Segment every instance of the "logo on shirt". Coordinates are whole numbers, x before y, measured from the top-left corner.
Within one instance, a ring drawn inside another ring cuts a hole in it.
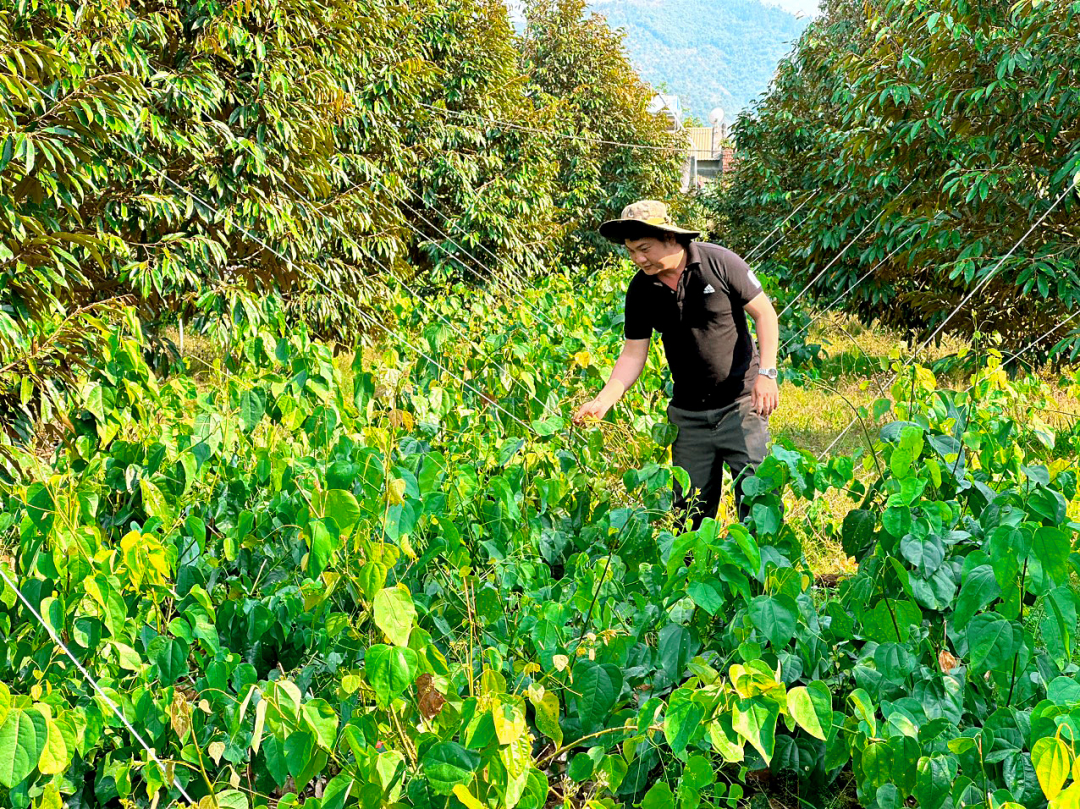
[[[761,284],[757,278],[753,270],[748,270],[747,275],[752,284],[760,288]]]
[[[714,288],[711,284],[707,284],[705,288],[704,289],[704,294],[711,294],[715,292]]]

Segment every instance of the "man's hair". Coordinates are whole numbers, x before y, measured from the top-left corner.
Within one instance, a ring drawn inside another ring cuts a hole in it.
[[[674,242],[685,248],[691,243],[692,237],[685,234],[676,234],[653,227],[645,223],[638,224],[632,223],[626,223],[624,233],[624,244],[628,241],[634,241],[646,238],[654,238],[665,243]]]

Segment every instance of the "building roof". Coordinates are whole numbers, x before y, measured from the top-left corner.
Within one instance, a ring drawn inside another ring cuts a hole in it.
[[[650,102],[647,109],[650,114],[663,114],[667,116],[675,130],[682,129],[682,112],[681,103],[677,95],[657,93]]]
[[[648,107],[648,111],[653,114],[658,113],[666,109],[675,114],[681,114],[681,103],[679,97],[673,94],[669,94],[657,93],[651,100]]]

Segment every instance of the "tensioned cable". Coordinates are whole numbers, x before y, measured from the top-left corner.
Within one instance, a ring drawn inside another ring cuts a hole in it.
[[[465,254],[471,258],[481,267],[491,273],[491,269],[482,262],[473,254],[469,252],[447,232],[443,231],[416,211],[390,189],[383,185],[381,186],[398,202],[404,205]],[[524,286],[528,286],[528,280],[521,274],[505,259],[501,259],[480,240],[476,246],[492,258],[496,264],[505,265],[507,272]],[[403,187],[423,205],[438,213],[443,220],[450,226],[453,221],[451,217],[428,203],[420,193],[407,184]],[[492,278],[497,277],[492,272]],[[479,202],[479,198],[474,199]]]
[[[1052,334],[1065,326],[1080,315],[1080,309],[1066,319],[1050,329],[1030,343],[1025,348],[1018,352],[1010,354],[1008,358],[1002,363],[1002,367],[1015,360],[1032,349]]]
[[[133,727],[110,697],[105,692],[97,681],[73,654],[51,626],[46,622],[36,608],[32,605],[19,588],[7,575],[0,565],[0,576],[6,585],[10,587],[17,597],[46,631],[54,643],[71,661],[83,677],[144,749],[151,761],[157,765],[165,779],[169,779],[167,768],[141,734]],[[171,779],[171,784],[189,804],[195,805],[195,801],[178,781],[174,774]]]
[[[453,322],[425,297],[420,294],[374,256],[368,256],[387,276],[395,281],[458,334],[482,356],[487,352],[467,334],[463,328]],[[338,230],[342,237],[356,250],[363,254],[360,246],[344,227],[341,222],[316,206],[313,202],[286,180],[282,179],[283,183],[318,215]],[[525,392],[527,399],[539,405],[542,411],[554,416],[562,416],[529,390],[523,381],[516,377],[501,363],[494,361],[495,367]],[[406,220],[405,224],[421,237],[427,238],[425,234]],[[499,302],[489,291],[483,289],[497,309]],[[375,197],[371,198],[386,211],[393,213],[391,209]],[[376,183],[393,196],[392,192],[383,183]],[[544,322],[551,326],[545,319],[537,315]],[[462,266],[467,266],[454,257]],[[445,251],[445,247],[437,245]],[[583,440],[583,436],[576,436]]]
[[[341,292],[330,287],[318,277],[308,273],[289,258],[271,246],[240,224],[234,223],[235,227],[246,236],[264,249],[275,255],[293,269],[298,271],[332,296],[337,296],[339,300],[371,324],[391,335],[398,342],[406,346],[472,391],[478,394],[482,399],[532,433],[532,427],[514,414],[508,411],[485,394],[397,333],[383,322],[348,301]],[[121,146],[126,151],[145,165],[177,190],[189,196],[194,200],[219,216],[224,217],[220,209],[206,202],[133,153]]]
[[[912,235],[860,277],[846,290],[829,304],[824,310],[816,315],[804,326],[784,343],[780,350],[784,350],[817,322],[824,317],[863,282],[913,240],[916,234]]]
[[[482,356],[485,352],[483,348],[470,337],[462,327],[456,324],[448,318],[424,296],[420,294],[375,257],[368,256],[388,277],[392,279],[419,301],[458,334]],[[328,223],[335,227],[354,249],[360,249],[359,245],[338,220],[325,212],[317,209],[312,201],[305,198],[303,194],[285,180],[286,185]],[[543,411],[551,415],[560,415],[525,387],[524,382],[517,378],[503,365],[494,360],[495,367],[508,377],[515,385],[520,385],[529,399],[539,405]],[[491,300],[497,305],[498,301],[491,295]],[[419,235],[423,236],[422,232],[415,230]],[[384,210],[391,210],[384,205]]]
[[[784,314],[802,298],[824,274],[842,258],[854,243],[882,217],[887,209],[887,203],[882,205],[881,209],[877,215],[844,247],[842,251],[819,272],[784,308],[780,313],[780,317]],[[914,182],[914,178],[899,192],[893,195],[891,201],[894,201],[905,193]]]
[[[418,299],[440,319],[456,332],[481,355],[485,354],[485,350],[467,334],[462,327],[452,322],[429,301],[410,286],[376,258],[370,257],[386,274]],[[517,385],[521,386],[529,400],[539,405],[542,411],[559,418],[562,414],[543,401],[526,387],[523,381],[516,377],[503,365],[495,361],[494,365]],[[344,238],[356,249],[360,247],[336,218],[319,209],[298,190],[286,181],[282,181],[327,222],[335,226]],[[587,443],[587,439],[572,424],[569,429],[571,435],[583,443]],[[426,238],[422,232],[407,222],[405,223],[419,235]],[[376,198],[372,198],[386,210],[391,211],[388,207]],[[498,304],[497,298],[488,293],[493,303]],[[549,322],[537,314],[538,318],[550,326]],[[392,192],[380,183],[388,193]],[[609,463],[615,463],[609,458]]]
[[[1075,319],[1080,316],[1080,309],[1065,320],[1050,329],[1028,344],[1018,352],[1012,354],[1001,364],[1003,366],[1025,354],[1055,332],[1062,328]],[[822,454],[817,457],[819,462],[855,423],[856,419],[844,429]],[[973,387],[975,383],[971,383],[961,392],[967,392]],[[890,382],[891,385],[899,375],[899,371]]]
[[[492,281],[497,283],[499,277],[497,273],[474,256],[445,232],[402,199],[393,194],[386,186],[380,184],[395,200],[431,227],[476,263],[477,267],[484,270],[488,273],[487,277],[463,261],[442,244],[432,239],[421,230],[407,220],[403,220],[408,228],[423,239],[429,241],[447,256],[482,282]],[[534,312],[534,316],[550,328],[554,328],[553,324],[544,317],[538,313]],[[373,197],[374,202],[387,211],[392,212],[390,208],[380,200]],[[514,290],[508,283],[505,287],[507,292],[512,293]],[[491,294],[481,285],[481,290]],[[443,214],[443,219],[450,220]]]
[[[104,691],[98,682],[76,658],[48,624],[4,572],[0,568],[0,576],[12,589],[57,646],[71,659],[85,679],[102,698],[113,713],[131,733],[150,758],[161,770],[164,778],[168,778],[167,770],[152,748],[138,732]],[[477,393],[481,398],[522,426],[529,432],[534,432],[528,424],[492,400],[474,387],[372,316],[356,308],[358,314],[408,347],[469,389]],[[197,195],[175,182],[159,169],[121,143],[116,143],[121,149],[171,186],[215,214],[223,220],[227,219],[217,207],[204,201]],[[301,272],[332,295],[336,292],[344,303],[349,304],[342,293],[332,289],[316,277],[309,275],[290,259],[267,244],[238,223],[234,223],[237,228],[255,243],[277,256],[289,266]],[[193,800],[173,775],[172,784],[188,802],[194,804]],[[42,88],[38,88],[56,104],[58,100]]]
[[[743,258],[748,263],[753,259],[757,252],[776,232],[780,230],[804,207],[821,193],[821,189],[819,188],[800,204],[781,222],[776,226],[753,248]],[[769,247],[765,252],[769,252],[784,240],[788,234],[782,234],[781,240]]]
[[[234,226],[246,236],[321,287],[331,295],[335,295],[348,307],[354,308],[355,312],[372,324],[390,334],[394,339],[410,348],[422,357],[480,396],[483,400],[521,425],[529,432],[534,432],[531,426],[483,393],[397,333],[383,322],[351,304],[339,290],[334,290],[317,277],[308,273],[289,258],[265,242],[242,225],[234,222]],[[177,183],[166,174],[129,149],[123,143],[117,143],[120,148],[170,185],[222,219],[227,219],[219,208],[204,200],[193,192]],[[49,95],[55,104],[56,98]],[[372,257],[376,264],[382,265]]]
[[[492,127],[499,127],[535,133],[568,140],[644,150],[674,153],[681,153],[686,151],[686,146],[662,146],[622,142],[610,140],[556,132],[497,119],[488,118],[477,113],[471,113],[446,109],[423,103],[417,103],[421,107],[448,116],[468,119],[486,124]]]
[[[960,310],[997,272],[1004,264],[1062,201],[1075,189],[1080,181],[1080,175],[1077,175],[1069,185],[1043,214],[999,261],[990,273],[967,295],[960,302],[937,328],[917,347],[911,360],[905,362],[889,382],[890,387],[899,377],[900,373],[912,363],[920,350],[926,348],[933,339],[939,334],[944,327]],[[858,420],[857,415],[826,448],[818,457],[819,462],[836,445]],[[1024,349],[1029,350],[1039,340]]]
[[[1019,247],[1049,216],[1080,182],[1080,173],[1078,173],[1072,182],[1033,225],[1029,229],[1020,240],[976,286],[963,298],[958,306],[940,323],[926,340],[921,344],[920,348],[924,348],[939,334],[962,307],[990,281]]]

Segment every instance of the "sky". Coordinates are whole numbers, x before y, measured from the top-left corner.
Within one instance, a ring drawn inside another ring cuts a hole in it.
[[[794,14],[799,14],[807,16],[815,16],[818,12],[818,0],[765,0],[763,1],[782,8]],[[521,0],[507,0],[507,5],[510,7],[512,14],[516,19],[520,17]]]

